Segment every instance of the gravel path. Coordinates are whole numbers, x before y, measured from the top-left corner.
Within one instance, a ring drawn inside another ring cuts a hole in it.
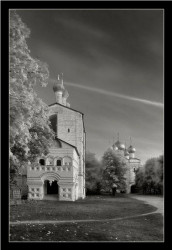
[[[157,208],[157,210],[153,213],[161,213],[164,217],[164,199],[163,197],[159,197],[148,195],[131,195],[131,199],[132,198],[144,201],[144,202]]]

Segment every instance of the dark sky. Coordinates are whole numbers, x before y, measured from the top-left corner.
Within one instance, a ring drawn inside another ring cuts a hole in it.
[[[55,97],[52,88],[53,84],[53,80],[57,78],[58,73],[63,72],[65,85],[69,92],[69,101],[72,108],[79,110],[85,114],[85,124],[87,135],[87,149],[95,153],[98,158],[102,156],[104,151],[113,143],[113,135],[117,140],[117,133],[119,132],[121,141],[125,142],[129,147],[129,136],[132,137],[133,144],[136,148],[136,157],[141,158],[142,162],[151,157],[158,156],[163,153],[163,10],[21,10],[17,12],[30,29],[31,33],[30,37],[27,42],[32,56],[45,62],[49,65],[50,77],[50,84],[45,88],[36,87],[39,96],[48,104],[55,103]]]

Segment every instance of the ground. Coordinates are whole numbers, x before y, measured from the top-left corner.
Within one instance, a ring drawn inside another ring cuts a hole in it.
[[[78,200],[77,202],[39,201],[28,202],[22,205],[11,206],[10,211],[11,216],[10,233],[10,241],[54,241],[58,242],[89,241],[157,241],[163,241],[163,197],[127,195],[123,194],[118,194],[114,197],[106,196],[90,196],[83,200]],[[149,205],[144,202],[149,200]]]

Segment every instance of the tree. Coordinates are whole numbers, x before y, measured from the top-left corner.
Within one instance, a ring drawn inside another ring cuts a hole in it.
[[[162,191],[163,187],[163,176],[164,176],[163,172],[164,158],[162,154],[157,160],[158,162],[157,173],[159,180],[159,182],[158,183]]]
[[[101,186],[102,168],[102,167],[99,161],[96,159],[95,154],[87,151],[86,154],[86,159],[85,170],[86,170],[85,174],[86,186],[87,194],[99,194],[100,192]]]
[[[145,165],[137,170],[136,175],[136,185],[143,190],[143,193],[152,193],[156,194],[158,193],[162,193],[163,185],[163,156],[161,156],[159,157],[151,158],[146,161]]]
[[[30,34],[30,31],[22,21],[18,14],[14,10],[10,10],[10,29],[9,36],[10,40],[9,47],[9,64],[10,68],[9,77],[9,91],[10,103],[9,107],[10,115],[9,113],[10,123],[10,150],[9,154],[10,158],[10,172],[16,173],[20,173],[21,166],[25,166],[31,162],[34,162],[39,155],[48,153],[48,149],[52,142],[54,135],[50,128],[48,106],[39,98],[34,90],[34,85],[39,84],[42,86],[46,86],[48,82],[49,73],[47,65],[38,60],[31,57],[26,41]]]
[[[110,191],[112,187],[113,183],[115,183],[116,184],[118,188],[122,190],[126,188],[126,178],[124,177],[127,169],[126,160],[121,156],[117,154],[112,149],[108,149],[104,154],[102,160],[102,164],[104,168],[103,175],[103,185],[106,190]]]

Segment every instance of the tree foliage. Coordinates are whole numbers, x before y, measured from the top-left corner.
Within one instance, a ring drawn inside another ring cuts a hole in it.
[[[49,121],[48,106],[39,98],[34,90],[34,85],[39,84],[45,87],[48,83],[49,73],[47,65],[38,60],[31,57],[29,48],[28,47],[26,41],[30,34],[30,30],[22,21],[18,14],[14,10],[10,10],[10,28],[9,35],[10,39],[9,48],[9,88],[9,94],[10,100],[9,105],[10,131],[9,129],[10,139],[10,168],[17,172],[20,170],[21,166],[34,161],[37,157],[39,155],[48,153],[48,149],[53,138],[53,134],[49,126]]]
[[[95,154],[90,152],[86,152],[86,156],[85,173],[86,186],[87,194],[99,194],[100,192],[101,187],[102,171],[102,167],[100,162],[96,159]]]
[[[163,185],[163,157],[162,155],[157,158],[152,158],[148,159],[143,167],[139,168],[136,172],[136,186],[143,190],[143,193],[154,193],[154,194],[158,193],[162,193]]]
[[[110,191],[112,187],[113,182],[114,183],[116,184],[118,188],[122,190],[126,188],[126,180],[125,175],[127,168],[126,162],[124,158],[121,156],[115,153],[112,149],[108,149],[104,154],[102,160],[102,164],[104,168],[103,175],[103,183],[102,181],[105,190],[109,190]]]

